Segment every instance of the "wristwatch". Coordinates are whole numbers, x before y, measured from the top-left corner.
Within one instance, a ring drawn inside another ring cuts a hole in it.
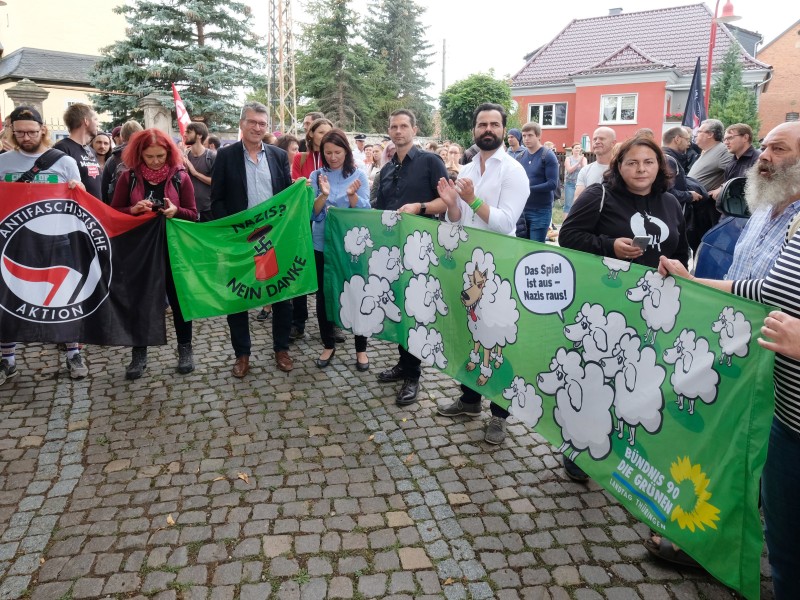
[[[420,206],[419,215],[425,215],[426,213],[426,203],[422,202],[421,201]]]

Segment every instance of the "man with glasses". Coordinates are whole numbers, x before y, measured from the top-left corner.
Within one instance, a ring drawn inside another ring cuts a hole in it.
[[[9,116],[12,133],[12,142],[13,150],[0,155],[0,181],[9,182],[56,183],[68,183],[70,188],[79,187],[85,189],[80,180],[81,176],[76,160],[58,150],[49,149],[51,144],[49,132],[38,111],[31,107],[22,106],[15,109]],[[66,363],[70,378],[79,379],[88,376],[88,368],[81,357],[79,343],[67,343]],[[16,344],[1,342],[0,349],[2,356],[0,363],[0,384],[17,375],[15,351]]]
[[[408,109],[399,109],[390,114],[388,133],[395,146],[395,153],[391,160],[384,165],[379,174],[377,196],[374,207],[379,210],[390,210],[420,215],[435,215],[445,211],[445,204],[439,197],[437,186],[440,178],[448,178],[444,162],[435,154],[418,148],[413,143],[417,131],[415,114]],[[399,345],[399,361],[395,366],[378,374],[378,381],[383,383],[404,381],[396,398],[396,405],[403,406],[414,404],[417,400],[422,361]]]
[[[750,167],[758,161],[761,152],[752,145],[753,133],[752,129],[749,125],[742,123],[735,123],[726,129],[723,141],[728,151],[734,158],[728,165],[724,174],[724,181],[739,177],[746,177]],[[717,187],[708,193],[715,201],[721,191],[722,186]]]
[[[287,152],[277,147],[263,143],[262,138],[269,127],[269,115],[267,107],[258,102],[249,102],[243,106],[239,126],[243,136],[240,141],[221,148],[217,153],[211,177],[211,212],[216,219],[237,213],[257,205],[290,186],[292,182]],[[288,372],[293,369],[293,362],[288,353],[290,332],[292,321],[292,306],[290,301],[273,303],[272,334],[276,365],[281,371]],[[249,359],[251,351],[251,342],[247,310],[227,316],[235,357],[235,361],[232,371],[233,377],[244,378],[249,371]]]

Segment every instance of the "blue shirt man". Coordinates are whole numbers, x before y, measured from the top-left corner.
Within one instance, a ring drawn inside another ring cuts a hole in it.
[[[522,128],[522,137],[525,150],[517,159],[522,165],[528,175],[530,186],[530,193],[523,213],[527,224],[529,239],[545,243],[547,232],[552,220],[552,208],[554,200],[554,192],[559,182],[559,164],[554,152],[543,146],[540,140],[541,134],[541,127],[538,123],[528,122]]]

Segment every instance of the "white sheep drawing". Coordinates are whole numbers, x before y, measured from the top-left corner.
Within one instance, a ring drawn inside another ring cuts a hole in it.
[[[620,271],[621,272],[629,272],[631,263],[627,261],[615,258],[605,257],[602,260],[603,265],[609,270],[608,277],[610,279],[616,279]]]
[[[611,452],[611,434],[613,427],[613,421],[610,410],[614,396],[614,390],[606,382],[600,364],[589,362],[582,366],[580,353],[560,347],[550,363],[550,370],[539,374],[536,381],[542,393],[555,397],[554,419],[561,429],[562,437],[564,441],[559,450],[574,460],[582,451],[587,450],[593,459],[601,460]]]
[[[397,281],[404,270],[400,256],[400,251],[399,247],[395,246],[390,247],[386,246],[382,246],[374,250],[368,261],[368,269],[369,275],[373,275],[384,278],[391,282]]]
[[[699,398],[706,404],[711,404],[716,400],[719,375],[714,369],[715,359],[714,353],[710,351],[708,341],[702,337],[696,337],[696,332],[688,329],[683,329],[672,346],[664,351],[663,356],[665,362],[674,366],[674,371],[670,378],[670,382],[677,397],[676,403],[681,411],[684,407],[684,398],[689,400],[689,415],[694,414],[695,400]]]
[[[654,344],[658,331],[670,332],[674,327],[680,307],[680,288],[676,286],[674,278],[670,277],[663,278],[657,271],[648,271],[643,277],[638,280],[636,287],[627,290],[627,298],[633,302],[642,302],[641,315],[648,328],[642,341],[646,344]]]
[[[480,375],[477,380],[477,385],[484,385],[492,375],[491,360],[495,368],[499,368],[503,362],[503,347],[516,341],[519,312],[512,296],[510,282],[502,279],[495,273],[494,255],[479,248],[474,248],[472,256],[472,260],[466,264],[463,274],[463,289],[461,293],[461,300],[467,315],[467,323],[474,342],[473,349],[470,353],[466,369],[472,372],[480,363]],[[483,347],[483,357],[479,352]]]
[[[580,308],[573,323],[564,327],[564,336],[573,343],[573,348],[577,350],[582,349],[583,361],[599,363],[601,359],[611,356],[615,346],[625,333],[636,336],[636,331],[632,328],[627,326],[625,316],[621,313],[613,311],[606,315],[603,305],[585,302]]]
[[[372,275],[366,282],[361,275],[355,275],[349,281],[345,281],[342,293],[340,295],[340,316],[343,327],[350,329],[355,335],[369,336],[379,334],[383,329],[383,322],[386,317],[395,322],[401,322],[401,310],[394,304],[395,298],[388,280]]]
[[[444,354],[444,344],[442,336],[438,330],[434,329],[429,330],[422,326],[413,329],[409,329],[408,342],[407,346],[409,352],[421,360],[422,364],[428,366],[436,365],[439,369],[445,369],[448,363],[447,359]]]
[[[712,324],[712,331],[719,334],[719,344],[721,348],[719,363],[727,362],[727,366],[731,366],[733,356],[744,357],[748,355],[751,336],[751,324],[740,311],[735,311],[734,307],[724,307],[719,315],[718,320]]]
[[[436,277],[419,275],[410,279],[405,294],[405,310],[407,315],[415,319],[418,324],[426,325],[432,323],[437,317],[437,313],[443,316],[447,315],[448,308],[444,300],[440,282]]]
[[[416,275],[428,273],[430,265],[438,266],[439,261],[434,251],[434,246],[431,234],[426,231],[416,231],[407,237],[403,250],[403,259],[405,268],[412,271]]]
[[[439,245],[443,247],[446,251],[444,259],[448,260],[452,260],[452,252],[458,247],[459,243],[468,241],[468,234],[461,223],[452,223],[443,221],[438,225],[437,238]]]
[[[509,413],[513,415],[521,421],[534,428],[537,425],[543,414],[542,398],[538,394],[534,386],[526,382],[523,377],[515,376],[510,386],[503,390],[503,397],[511,402],[509,409]]]
[[[401,213],[395,211],[387,210],[382,211],[381,220],[382,223],[385,227],[386,231],[391,231],[398,222],[402,220]]]
[[[373,242],[370,236],[369,228],[365,227],[355,227],[347,231],[344,238],[344,244],[345,250],[351,257],[351,262],[357,262],[358,258],[364,253],[367,247],[373,247]]]
[[[635,445],[636,428],[640,425],[650,434],[660,431],[663,418],[664,400],[661,386],[665,378],[666,372],[664,368],[656,363],[657,355],[651,346],[640,347],[641,341],[637,336],[625,333],[616,345],[611,357],[602,359],[601,364],[606,377],[614,380],[614,411],[617,418],[617,433],[620,440],[624,434],[624,426],[627,425],[629,431],[628,444]]]

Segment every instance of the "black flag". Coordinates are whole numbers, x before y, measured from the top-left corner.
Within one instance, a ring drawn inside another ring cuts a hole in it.
[[[698,56],[683,118],[682,125],[690,127],[694,132],[707,117],[705,109],[704,95],[701,78],[701,72],[700,59]]]

